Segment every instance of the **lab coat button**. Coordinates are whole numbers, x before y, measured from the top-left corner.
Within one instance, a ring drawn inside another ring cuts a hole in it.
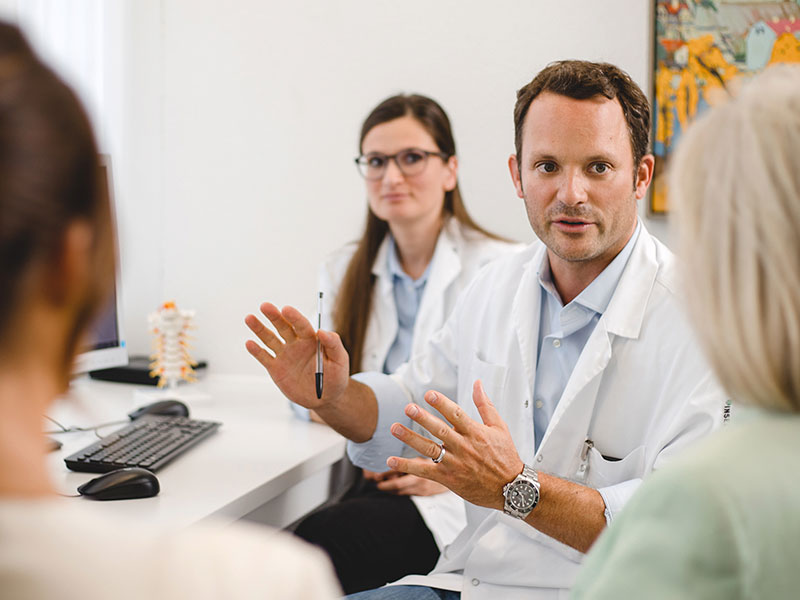
[[[527,408],[528,408],[529,404],[529,400],[528,402],[527,398],[524,402],[524,407]]]
[[[561,340],[559,339],[554,339],[553,341],[553,345],[555,348],[559,348],[561,345]]]
[[[543,456],[541,455],[539,455],[536,460],[538,461],[536,462],[542,462],[543,460]]]
[[[579,468],[580,473],[581,472],[584,472],[586,470],[586,466],[585,464],[581,464]]]
[[[474,577],[471,581],[472,585],[474,586],[478,586],[480,583],[479,579],[475,578]]]

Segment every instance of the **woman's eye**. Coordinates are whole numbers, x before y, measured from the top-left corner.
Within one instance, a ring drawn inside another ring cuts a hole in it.
[[[386,162],[386,158],[381,156],[372,156],[367,158],[367,165],[371,168],[378,169],[383,168]]]
[[[422,153],[415,151],[408,151],[400,155],[400,159],[402,163],[408,165],[412,165],[421,161],[424,159],[424,155]]]

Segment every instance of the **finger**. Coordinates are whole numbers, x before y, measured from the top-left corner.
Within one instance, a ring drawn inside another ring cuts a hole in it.
[[[267,351],[252,340],[248,340],[245,345],[248,352],[269,371],[271,367],[272,363],[275,359]]]
[[[277,336],[256,317],[253,315],[246,315],[245,322],[248,327],[263,343],[275,353],[282,349],[284,344]]]
[[[275,305],[265,302],[259,307],[263,315],[270,321],[281,336],[286,342],[294,341],[297,337],[297,335],[291,324],[287,321]]]
[[[380,481],[383,474],[365,469],[362,472],[363,476],[366,480],[375,481]]]
[[[485,425],[490,426],[497,426],[506,428],[506,424],[487,395],[480,380],[475,380],[473,387],[473,401]]]
[[[438,458],[441,453],[442,446],[430,439],[421,435],[398,423],[394,423],[390,429],[392,435],[424,456],[433,459]]]
[[[397,492],[404,487],[403,482],[404,479],[409,476],[404,474],[400,476],[378,482],[376,486],[377,490],[393,493]]]
[[[387,459],[387,466],[393,469],[401,472],[419,476],[440,483],[439,479],[439,475],[436,468],[440,466],[425,458],[415,458],[411,459],[392,456]]]
[[[340,337],[337,333],[321,330],[317,332],[319,341],[320,341],[326,358],[331,361],[338,364],[349,364],[349,355],[344,347]]]
[[[448,423],[419,406],[415,404],[408,404],[405,409],[405,414],[421,426],[444,444],[452,448],[457,448],[461,446],[461,437]]]
[[[285,320],[289,323],[298,337],[303,338],[315,337],[316,333],[313,327],[306,317],[297,309],[291,306],[287,306],[282,309],[281,314]]]
[[[424,397],[427,403],[434,408],[448,421],[452,424],[456,432],[463,433],[469,431],[477,423],[470,418],[460,406],[439,392],[431,390],[426,393]]]

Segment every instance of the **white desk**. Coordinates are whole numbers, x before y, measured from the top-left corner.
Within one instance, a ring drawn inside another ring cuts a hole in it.
[[[182,527],[210,517],[231,521],[246,518],[279,527],[285,527],[326,500],[329,492],[331,466],[344,456],[344,438],[325,426],[301,421],[292,415],[287,401],[267,377],[234,377],[209,375],[204,381],[177,389],[179,394],[185,394],[191,417],[223,422],[218,432],[193,447],[156,473],[161,486],[160,495],[145,499],[99,502],[81,498],[64,499],[68,502],[90,502],[98,513],[150,522],[159,526]],[[152,400],[141,395],[154,392],[156,388],[81,379],[74,382],[69,397],[56,403],[49,415],[66,426],[86,426],[125,418],[128,412]],[[56,487],[61,493],[74,494],[79,485],[98,475],[68,471],[62,458],[97,440],[93,432],[52,435],[64,443],[62,451],[50,453],[51,469]],[[116,425],[99,431],[104,436],[123,425]]]

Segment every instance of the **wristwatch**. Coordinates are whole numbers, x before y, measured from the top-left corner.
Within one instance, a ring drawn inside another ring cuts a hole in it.
[[[504,513],[520,519],[525,519],[535,507],[539,501],[540,493],[540,485],[536,471],[527,465],[524,465],[521,473],[512,481],[507,484],[503,487],[503,495],[505,499],[504,506]]]

